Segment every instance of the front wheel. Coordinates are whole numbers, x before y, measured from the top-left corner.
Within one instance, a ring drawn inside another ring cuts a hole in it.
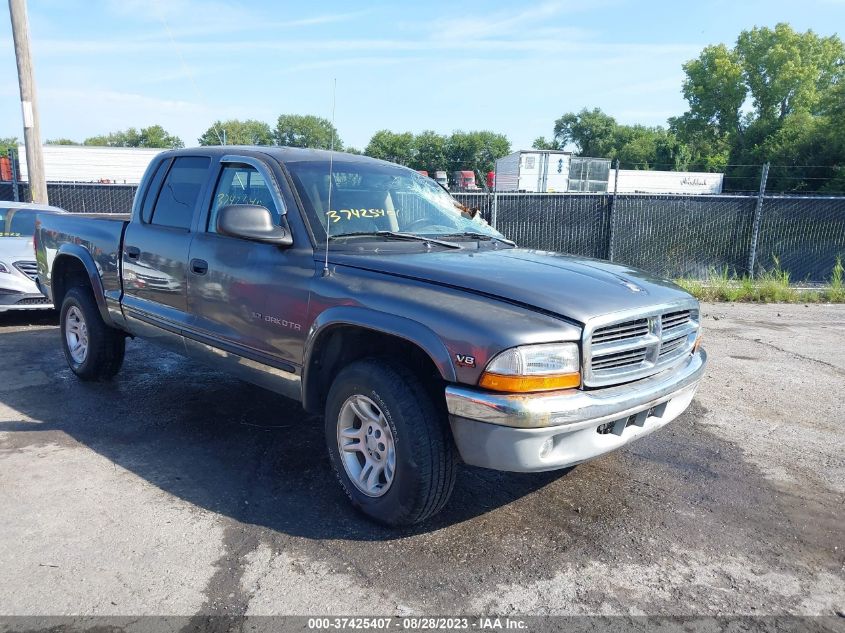
[[[63,350],[69,366],[80,379],[87,381],[110,379],[119,371],[123,361],[125,349],[125,334],[107,325],[102,318],[90,289],[83,287],[72,287],[65,295],[61,308],[60,326]]]
[[[333,467],[344,490],[354,506],[376,521],[393,526],[416,524],[432,516],[441,510],[448,500],[454,484],[457,462],[451,436],[446,421],[417,377],[403,366],[379,359],[367,359],[350,364],[341,371],[332,385],[327,399],[325,422],[326,441]]]

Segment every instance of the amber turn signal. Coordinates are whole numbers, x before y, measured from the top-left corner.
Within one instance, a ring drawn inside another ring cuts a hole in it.
[[[703,338],[701,333],[700,332],[693,346],[692,351],[693,354],[697,352],[701,344]]]
[[[580,372],[552,375],[524,376],[513,376],[484,372],[479,382],[479,386],[495,391],[519,393],[547,391],[574,388],[579,386],[581,381]]]

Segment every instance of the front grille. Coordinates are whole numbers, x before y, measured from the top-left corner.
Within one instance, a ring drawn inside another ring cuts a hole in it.
[[[611,354],[604,355],[593,359],[592,364],[593,371],[599,370],[633,366],[645,361],[647,353],[647,348],[639,348],[632,350],[628,350]]]
[[[648,320],[643,318],[618,324],[603,327],[598,329],[593,333],[592,340],[594,344],[615,341],[630,339],[646,335],[648,332]]]
[[[16,305],[46,305],[50,304],[50,300],[46,297],[32,297],[22,299],[16,302]]]
[[[685,310],[665,314],[661,316],[662,328],[664,334],[669,330],[676,328],[681,327],[690,321],[690,310]]]
[[[603,318],[593,328],[589,322],[585,328],[583,382],[586,387],[606,386],[638,379],[659,372],[677,362],[690,352],[697,336],[699,325],[699,310],[682,304],[660,309],[647,310],[609,323]]]
[[[13,263],[14,267],[24,274],[32,280],[36,279],[38,271],[38,267],[37,262],[33,261],[18,261]]]
[[[687,337],[682,337],[670,341],[666,341],[662,344],[660,349],[659,356],[661,358],[665,357],[682,347]]]

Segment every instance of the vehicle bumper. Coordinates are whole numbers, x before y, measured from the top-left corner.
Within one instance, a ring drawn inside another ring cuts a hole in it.
[[[660,428],[680,415],[689,406],[704,372],[707,355],[700,349],[681,365],[651,377],[627,384],[588,391],[576,390],[524,395],[495,393],[459,386],[447,386],[446,397],[454,439],[462,458],[467,464],[505,471],[524,472],[555,470],[574,465],[606,453]]]
[[[53,307],[49,299],[40,293],[10,293],[0,288],[0,313],[9,311],[47,309],[52,309]]]
[[[4,274],[0,278],[0,313],[13,310],[51,309],[53,303],[40,292],[36,283],[28,278],[16,275]]]

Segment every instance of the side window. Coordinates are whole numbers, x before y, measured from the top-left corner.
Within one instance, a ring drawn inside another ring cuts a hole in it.
[[[152,225],[157,225],[185,229],[190,228],[195,208],[208,172],[210,157],[178,157],[173,162],[172,166],[165,179],[154,208],[151,220]]]
[[[254,167],[250,165],[237,163],[229,163],[222,169],[213,198],[211,212],[209,216],[208,232],[216,232],[217,218],[220,209],[228,205],[243,204],[258,205],[267,208],[273,216],[274,222],[278,223],[280,219],[280,212],[274,202],[270,187],[260,172]]]
[[[158,165],[153,175],[150,179],[145,192],[141,210],[141,217],[144,223],[149,223],[151,218],[153,206],[155,202],[165,174],[170,163],[170,159],[163,159]]]
[[[4,208],[0,208],[0,237],[6,236],[6,221],[9,209]]]

